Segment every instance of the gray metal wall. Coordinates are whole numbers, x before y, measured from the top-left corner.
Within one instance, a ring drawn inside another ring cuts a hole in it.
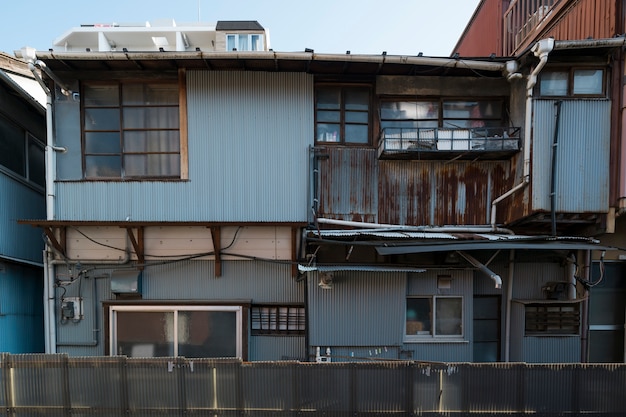
[[[410,273],[380,272],[342,271],[334,273],[333,287],[330,291],[319,288],[317,275],[311,272],[308,279],[310,356],[314,354],[314,349],[319,346],[324,354],[327,347],[331,347],[331,357],[338,361],[373,358],[398,358],[435,361],[471,361],[472,355],[471,343],[472,337],[472,272],[467,270]],[[405,309],[405,300],[407,295],[445,295],[462,295],[464,299],[464,324],[465,333],[463,342],[432,342],[404,343]],[[453,285],[451,290],[437,290],[437,275],[449,275],[453,276]]]
[[[304,304],[304,282],[298,283],[291,276],[291,267],[285,264],[250,261],[222,261],[222,276],[216,277],[214,273],[214,262],[194,260],[160,265],[146,268],[143,273],[143,284],[142,299],[147,300],[169,300],[173,302],[191,300],[242,300],[254,303],[271,303]],[[57,290],[57,312],[60,307],[60,297],[65,296],[79,296],[83,298],[84,320],[62,323],[57,316],[57,350],[75,356],[105,355],[104,339],[108,329],[103,327],[102,302],[115,299],[110,289],[110,274],[116,267],[109,265],[91,265],[85,264],[81,267],[90,271],[84,277]],[[288,358],[301,358],[305,355],[304,336],[284,336],[279,337],[259,336],[250,336],[249,341],[249,360],[278,360]],[[69,280],[69,273],[66,267],[61,265],[56,268],[57,277],[65,281]]]
[[[558,140],[556,170],[556,211],[577,213],[592,212],[607,212],[609,201],[609,171],[610,129],[611,123],[610,116],[611,100],[587,99],[589,100],[562,100]],[[555,128],[556,100],[535,100],[532,166],[532,209],[550,211],[552,152]]]
[[[56,202],[57,218],[67,220],[123,220],[129,217],[133,220],[156,221],[306,221],[307,205],[308,146],[313,143],[313,78],[308,74],[245,72],[189,71],[187,77],[189,180],[178,182],[61,182],[57,185],[58,195]],[[59,145],[80,150],[80,131],[60,126],[57,131]],[[57,123],[78,124],[79,106],[74,103],[58,104]],[[64,155],[58,155],[58,167],[81,166],[80,152],[69,151]],[[66,180],[79,180],[81,173],[75,169],[59,168],[59,178]]]
[[[0,352],[25,353],[43,352],[44,348],[43,303],[43,272],[41,268],[0,261]]]
[[[38,191],[0,172],[0,229],[0,256],[42,264],[43,260],[42,252],[44,248],[41,229],[35,228],[29,225],[19,225],[16,220],[23,219],[40,219],[46,217],[45,199],[42,191]]]

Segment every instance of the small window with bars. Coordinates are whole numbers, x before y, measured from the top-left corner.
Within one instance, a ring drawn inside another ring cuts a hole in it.
[[[255,305],[251,307],[251,329],[252,335],[303,335],[305,331],[305,310],[303,306],[273,305]]]
[[[525,310],[525,335],[579,335],[580,320],[579,304],[528,304]]]

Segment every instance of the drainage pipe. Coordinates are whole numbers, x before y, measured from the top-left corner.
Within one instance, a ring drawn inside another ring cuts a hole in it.
[[[558,140],[561,109],[562,101],[560,100],[555,103],[556,108],[555,125],[554,135],[552,148],[551,165],[551,188],[550,192],[551,212],[551,224],[552,236],[556,236],[556,170],[557,160]]]
[[[509,268],[507,280],[506,303],[505,310],[506,308],[505,325],[505,356],[504,361],[509,363],[510,359],[511,328],[511,314],[513,293],[514,273],[514,268],[515,250],[509,250]]]
[[[328,224],[349,227],[354,227],[372,229],[389,229],[393,231],[416,232],[449,233],[492,233],[513,234],[512,230],[487,225],[485,226],[478,225],[472,226],[412,226],[374,223],[340,220],[324,218],[318,218],[317,221],[320,224]]]
[[[482,273],[494,281],[496,289],[500,289],[502,285],[502,280],[500,276],[491,270],[486,266],[470,255],[466,253],[461,251],[456,252],[464,258],[475,267]]]
[[[539,41],[533,46],[532,50],[535,56],[539,58],[539,62],[527,79],[526,92],[525,122],[523,134],[524,134],[523,154],[524,160],[522,182],[493,201],[491,208],[491,225],[495,228],[496,220],[496,206],[498,203],[524,187],[530,183],[530,173],[531,153],[530,149],[531,143],[532,117],[533,99],[533,89],[537,82],[537,78],[539,73],[547,63],[549,53],[553,50],[555,42],[553,38],[547,38]]]
[[[51,252],[44,250],[43,252],[44,266],[44,294],[45,300],[44,304],[45,342],[45,353],[50,354],[56,353],[56,315],[56,298],[55,289],[53,284],[54,268],[51,257],[53,256]]]

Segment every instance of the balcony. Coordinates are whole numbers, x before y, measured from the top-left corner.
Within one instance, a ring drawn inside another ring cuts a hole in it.
[[[490,159],[490,160],[507,158],[520,151],[520,127],[480,127],[478,128],[384,128],[379,139],[378,153],[379,159]]]

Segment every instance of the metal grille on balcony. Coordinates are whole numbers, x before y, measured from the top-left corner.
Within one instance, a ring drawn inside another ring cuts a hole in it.
[[[520,127],[481,127],[479,128],[387,128],[383,129],[379,142],[378,154],[380,159],[446,159],[450,158],[463,159],[472,159],[480,155],[483,159],[501,159],[520,151]]]

